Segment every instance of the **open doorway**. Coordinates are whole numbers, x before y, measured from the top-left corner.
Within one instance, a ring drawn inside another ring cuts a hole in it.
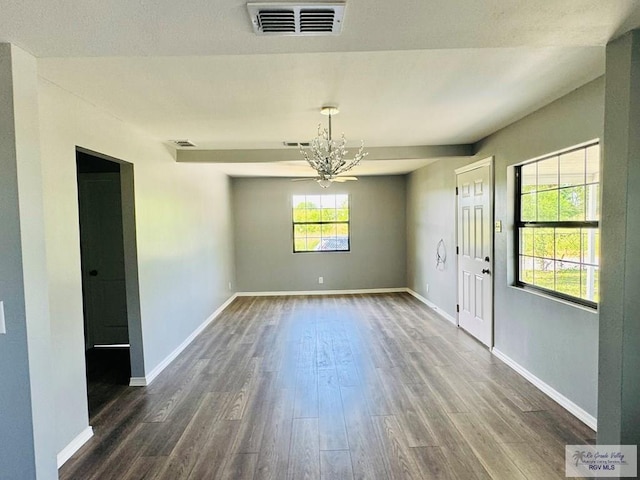
[[[94,418],[104,406],[125,391],[134,370],[141,370],[142,364],[137,277],[137,262],[135,258],[135,219],[133,205],[133,190],[132,165],[84,150],[78,149],[76,153],[83,297],[86,369],[90,418]]]

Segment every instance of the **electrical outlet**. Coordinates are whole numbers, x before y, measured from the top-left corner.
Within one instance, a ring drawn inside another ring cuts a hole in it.
[[[324,280],[322,276],[318,277],[318,282],[319,284],[323,284],[324,282]]]
[[[228,289],[231,290],[232,290],[232,283],[230,282],[228,282]]]
[[[426,287],[426,293],[430,292],[429,291],[429,285],[427,282]]]

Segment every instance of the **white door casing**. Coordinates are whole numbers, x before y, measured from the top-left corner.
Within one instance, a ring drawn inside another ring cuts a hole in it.
[[[492,260],[493,253],[492,244],[493,237],[492,228],[492,159],[490,158],[456,170],[457,201],[458,285],[458,325],[491,349],[493,342],[493,301]]]

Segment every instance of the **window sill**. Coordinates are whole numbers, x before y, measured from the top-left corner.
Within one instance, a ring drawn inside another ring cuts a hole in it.
[[[310,254],[347,254],[351,253],[351,250],[337,250],[333,251],[329,250],[326,250],[322,251],[304,251],[292,252],[293,256],[294,255],[304,254],[302,255]]]
[[[537,290],[532,289],[528,289],[520,286],[514,285],[509,285],[509,288],[522,292],[526,294],[530,294],[563,304],[572,307],[597,315],[598,315],[599,311],[598,307],[594,308],[587,306],[567,300],[551,295],[545,293]]]

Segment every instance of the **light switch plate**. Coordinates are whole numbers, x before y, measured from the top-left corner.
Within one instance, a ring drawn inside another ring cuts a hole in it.
[[[0,300],[0,334],[6,334],[5,314],[4,313],[4,302]]]

